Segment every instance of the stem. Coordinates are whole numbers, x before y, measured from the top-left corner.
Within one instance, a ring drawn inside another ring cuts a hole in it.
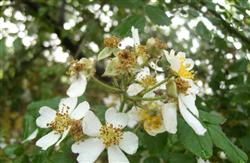
[[[94,81],[101,86],[111,91],[116,92],[122,93],[123,91],[118,88],[116,88],[105,83],[96,78],[97,77],[92,76],[93,81]]]
[[[169,78],[167,78],[162,81],[158,83],[150,88],[146,90],[139,94],[143,95],[158,87],[169,80]]]
[[[128,99],[134,100],[138,101],[136,100],[149,101],[162,100],[167,98],[164,96],[160,96],[149,98],[138,97],[134,96],[136,97],[128,97]]]

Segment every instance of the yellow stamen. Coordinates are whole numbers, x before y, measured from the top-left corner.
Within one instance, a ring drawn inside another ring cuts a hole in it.
[[[121,40],[117,37],[113,36],[112,37],[106,38],[104,39],[104,43],[105,47],[108,47],[113,48],[117,47],[120,41]]]
[[[82,126],[82,121],[80,120],[73,120],[72,122],[72,126],[70,130],[70,133],[75,141],[79,141],[83,139],[84,137]]]
[[[68,114],[66,113],[56,113],[56,117],[54,121],[51,123],[47,125],[49,126],[55,131],[59,134],[61,134],[67,129],[68,129],[69,126],[71,126],[71,122],[72,122]]]
[[[182,93],[186,94],[188,89],[190,88],[190,86],[188,82],[189,81],[184,80],[180,78],[176,78],[178,79],[175,79],[176,86],[178,91],[181,93]]]
[[[140,82],[144,88],[147,88],[152,86],[156,84],[157,81],[156,80],[153,76],[149,75],[147,75],[147,76],[143,78]]]
[[[115,127],[111,124],[105,124],[107,125],[103,125],[100,130],[100,137],[103,141],[103,143],[104,143],[106,147],[110,147],[112,145],[118,145],[121,139],[122,139],[123,133],[122,129],[118,127]]]

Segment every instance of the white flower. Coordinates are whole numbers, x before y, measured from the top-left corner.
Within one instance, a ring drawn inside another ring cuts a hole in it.
[[[189,84],[190,88],[184,93],[179,92],[178,95],[178,106],[175,104],[170,103],[166,104],[164,108],[163,109],[163,115],[164,121],[166,128],[167,131],[174,134],[177,130],[177,113],[178,107],[182,116],[189,126],[194,130],[196,134],[200,135],[204,135],[207,130],[204,127],[199,120],[199,113],[197,108],[195,104],[197,89],[192,80],[188,80],[188,81],[182,79],[181,81],[190,83]]]
[[[82,95],[83,95],[83,94],[85,91],[87,84],[87,79],[85,75],[81,74],[77,76],[73,76],[70,80],[71,80],[71,84],[67,91],[67,95],[70,97],[78,97]]]
[[[49,107],[45,106],[41,107],[39,111],[40,115],[36,120],[36,124],[41,128],[51,128],[52,130],[46,135],[39,139],[35,144],[45,150],[56,143],[56,146],[59,146],[60,142],[67,136],[71,128],[75,123],[79,123],[80,121],[85,115],[90,108],[90,107],[87,101],[80,103],[76,108],[77,102],[77,98],[71,97],[70,98],[66,98],[62,99],[61,100],[59,104],[59,111],[57,112]]]
[[[88,58],[83,58],[78,61],[73,61],[70,66],[68,72],[71,77],[70,79],[71,83],[71,84],[67,91],[67,95],[70,97],[78,97],[82,95],[85,91],[87,84],[87,78],[92,75],[94,75],[95,71],[94,63],[94,59],[92,58],[86,59]]]
[[[181,52],[178,52],[176,56],[174,50],[171,50],[170,53],[168,51],[164,51],[166,59],[167,59],[170,64],[170,68],[177,73],[180,77],[188,79],[193,79],[193,72],[191,71],[194,65],[194,61],[192,59],[186,58],[185,53]]]
[[[93,112],[89,111],[84,119],[83,132],[90,137],[82,142],[77,142],[72,145],[72,151],[75,153],[79,153],[78,158],[77,156],[77,161],[81,163],[91,163],[95,161],[105,148],[107,149],[108,153],[108,157],[109,163],[125,163],[129,162],[126,156],[121,150],[128,154],[133,154],[137,151],[138,145],[138,137],[134,133],[127,131],[124,132],[123,129],[128,124],[128,118],[127,114],[123,113],[119,113],[114,109],[108,109],[105,114],[106,124],[102,125],[100,121]]]
[[[128,86],[127,93],[129,96],[133,96],[137,95],[143,90],[146,88],[149,88],[153,86],[159,82],[160,82],[164,79],[161,78],[165,76],[162,76],[162,74],[158,74],[154,77],[155,76],[151,75],[150,70],[148,67],[144,67],[138,72],[135,78],[135,80],[139,83],[133,83]],[[160,86],[151,91],[151,92],[156,90],[159,89],[165,88],[164,84]]]

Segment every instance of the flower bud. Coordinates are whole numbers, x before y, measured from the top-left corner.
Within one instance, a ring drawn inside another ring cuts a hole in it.
[[[175,82],[172,78],[167,84],[166,87],[167,87],[166,91],[167,89],[167,95],[169,95],[169,96],[177,98],[178,96],[177,91],[177,87]]]

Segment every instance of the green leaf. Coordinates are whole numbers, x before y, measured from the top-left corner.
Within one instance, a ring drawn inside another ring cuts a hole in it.
[[[131,27],[134,26],[134,27],[140,29],[138,30],[143,31],[145,24],[145,18],[143,16],[139,16],[135,15],[136,16],[130,16],[122,20],[122,22],[111,32],[115,35],[121,36],[122,37],[127,36],[131,34]]]
[[[110,60],[107,65],[104,73],[103,76],[107,76],[111,77],[119,75],[118,70],[117,72],[116,66],[118,62],[119,61],[115,58],[114,58]]]
[[[146,14],[153,23],[159,25],[170,25],[171,21],[171,20],[165,13],[165,12],[158,7],[156,6],[147,5],[145,8],[145,12]]]
[[[205,122],[208,122],[212,124],[223,124],[226,120],[225,118],[218,114],[205,112],[206,111],[199,110],[201,120]]]
[[[196,28],[197,34],[201,36],[201,38],[203,38],[205,40],[209,41],[211,38],[211,33],[206,27],[201,20],[197,25]]]
[[[169,159],[170,163],[196,163],[196,159],[190,155],[185,154],[181,153],[170,153],[170,157]]]
[[[212,141],[207,131],[204,136],[200,136],[195,133],[192,128],[187,125],[184,121],[183,119],[179,119],[178,122],[178,133],[179,139],[182,145],[188,150],[198,156],[202,158],[207,159],[212,156],[213,152],[213,146]]]
[[[105,47],[98,55],[98,59],[99,61],[106,58],[110,56],[117,51],[119,50],[117,48],[113,48]]]
[[[3,151],[4,151],[5,154],[10,157],[14,157],[19,155],[23,153],[24,149],[23,148],[20,144],[13,144],[6,146]]]
[[[224,151],[229,160],[230,160],[235,163],[243,163],[247,162],[248,158],[246,154],[240,149],[231,142],[226,136],[223,132],[221,128],[219,126],[211,124],[209,124],[208,127],[208,131],[211,137],[213,142],[215,145],[216,146]]]
[[[157,156],[161,155],[164,151],[165,145],[166,147],[167,139],[167,134],[165,133],[159,134],[155,136],[151,136],[144,132],[143,133],[139,133],[140,140],[142,145],[144,146],[148,149],[151,155]]]
[[[152,157],[148,157],[142,162],[145,163],[160,163],[160,161],[158,157],[150,156]]]

